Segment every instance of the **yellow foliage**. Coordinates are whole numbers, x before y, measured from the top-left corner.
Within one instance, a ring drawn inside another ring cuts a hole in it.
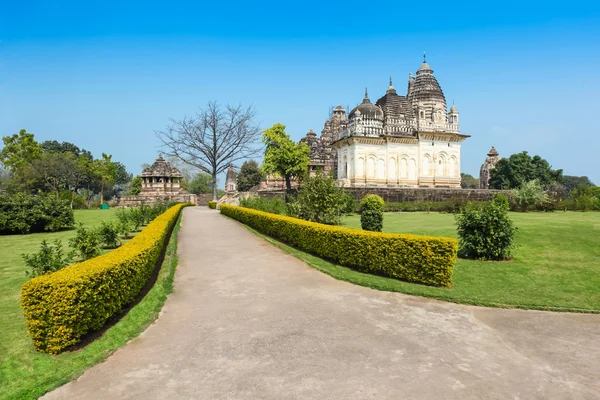
[[[212,209],[216,209],[217,203],[216,201],[209,201],[208,204],[209,208]]]
[[[239,221],[267,235],[278,239],[294,247],[315,255],[364,272],[387,276],[406,281],[436,286],[451,286],[452,270],[456,261],[458,245],[456,239],[402,234],[395,234],[365,231],[314,223],[290,217],[273,214],[242,207],[221,204],[221,213]]]
[[[29,333],[36,348],[40,351],[56,354],[79,341],[82,335],[100,329],[108,319],[120,312],[136,298],[151,276],[158,260],[168,235],[185,205],[179,204],[170,208],[155,219],[134,238],[122,246],[108,253],[80,263],[74,264],[54,273],[45,275],[32,279],[24,284],[21,291],[21,307],[24,311]]]

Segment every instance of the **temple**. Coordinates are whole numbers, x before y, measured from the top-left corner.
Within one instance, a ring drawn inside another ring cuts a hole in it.
[[[496,165],[500,159],[499,154],[493,145],[488,153],[486,158],[480,169],[479,186],[480,189],[489,189],[489,180],[491,175],[491,171],[496,167]]]
[[[311,163],[309,172],[318,169],[330,172],[345,186],[430,187],[460,188],[460,155],[461,143],[470,136],[460,133],[458,108],[453,104],[448,111],[444,94],[425,58],[415,76],[409,74],[406,96],[398,93],[391,79],[384,95],[373,104],[366,89],[361,103],[352,109],[347,116],[344,107],[337,106],[326,122],[319,138],[311,129],[303,140],[311,149]]]

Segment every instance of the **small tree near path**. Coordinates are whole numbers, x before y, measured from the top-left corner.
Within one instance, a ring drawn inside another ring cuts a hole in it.
[[[155,131],[156,135],[161,142],[167,155],[175,157],[187,164],[211,175],[213,199],[218,200],[217,181],[217,175],[225,170],[237,161],[251,157],[259,153],[260,149],[257,145],[260,134],[260,129],[254,121],[256,113],[253,107],[233,106],[227,105],[223,107],[215,102],[208,102],[206,109],[201,109],[192,117],[185,117],[180,120],[171,120],[171,124],[163,131]]]
[[[304,143],[295,143],[285,131],[285,125],[277,123],[270,128],[265,130],[262,135],[263,142],[266,146],[263,165],[263,171],[266,173],[274,173],[280,175],[285,179],[286,187],[288,194],[291,190],[291,181],[295,178],[302,178],[307,172],[310,161],[310,148]]]

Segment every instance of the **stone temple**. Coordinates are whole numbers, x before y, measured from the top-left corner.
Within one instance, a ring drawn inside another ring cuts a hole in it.
[[[138,206],[144,204],[151,204],[163,202],[188,202],[196,205],[196,196],[185,191],[180,184],[183,177],[181,173],[177,168],[172,166],[159,154],[154,163],[149,167],[144,169],[141,174],[142,184],[140,195],[136,196],[123,196],[119,198],[118,206],[129,207]]]
[[[496,165],[500,159],[499,154],[493,145],[491,149],[488,153],[487,157],[482,165],[480,169],[479,186],[480,189],[489,189],[489,181],[491,172],[496,166]]]
[[[446,97],[425,58],[415,76],[409,74],[406,95],[398,94],[390,78],[386,92],[373,105],[366,89],[363,101],[347,114],[343,107],[337,106],[327,121],[318,139],[312,130],[301,140],[311,147],[311,160],[310,171],[321,168],[327,173],[331,171],[344,186],[427,187],[460,187],[460,152],[462,142],[470,136],[460,133],[458,109],[453,104],[448,111]]]

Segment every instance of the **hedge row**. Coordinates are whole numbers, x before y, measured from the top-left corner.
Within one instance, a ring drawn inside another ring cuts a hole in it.
[[[436,286],[451,286],[452,270],[456,261],[458,245],[456,239],[400,234],[370,232],[320,224],[236,206],[222,204],[220,209],[223,214],[239,221],[267,235],[278,239],[294,247],[321,257],[364,272],[388,276],[402,280]]]
[[[460,200],[452,200],[437,202],[386,202],[384,206],[384,212],[436,212],[455,213],[468,204],[473,208],[481,209],[490,202]]]
[[[157,263],[166,240],[184,205],[180,204],[170,208],[151,222],[147,227],[130,241],[119,248],[100,256],[65,268],[54,273],[35,278],[25,283],[21,291],[21,306],[24,310],[28,331],[36,348],[40,351],[55,354],[79,341],[82,335],[100,329],[108,319],[122,311],[124,307],[133,301],[149,280]]]

